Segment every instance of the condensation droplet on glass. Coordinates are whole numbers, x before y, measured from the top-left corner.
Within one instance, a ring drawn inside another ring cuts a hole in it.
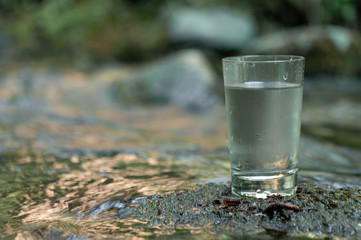
[[[250,63],[250,67],[255,67],[255,63]]]
[[[232,111],[231,110],[229,114],[232,115]]]
[[[285,72],[283,75],[283,79],[286,80],[287,80],[288,76],[288,72]]]
[[[233,134],[231,137],[231,141],[232,141],[234,137],[233,138]]]

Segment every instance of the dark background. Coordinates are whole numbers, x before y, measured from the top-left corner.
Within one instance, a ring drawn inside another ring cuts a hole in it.
[[[150,1],[139,0],[0,0],[0,58],[2,62],[15,62],[32,61],[41,59],[51,63],[59,64],[64,63],[85,69],[92,69],[100,64],[116,63],[129,64],[150,61],[184,48],[198,48],[206,55],[220,75],[220,59],[225,56],[247,54],[295,54],[307,56],[306,75],[316,75],[339,76],[355,78],[360,77],[361,41],[360,35],[361,25],[361,2],[356,0],[285,0],[263,1],[228,0],[223,1],[205,0],[192,1],[158,0]]]

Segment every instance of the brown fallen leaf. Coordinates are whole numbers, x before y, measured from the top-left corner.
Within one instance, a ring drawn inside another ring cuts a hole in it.
[[[240,200],[234,200],[226,199],[227,198],[223,199],[223,203],[228,206],[236,206],[240,204]]]
[[[275,211],[281,211],[283,209],[291,210],[295,212],[299,212],[300,210],[301,209],[297,206],[291,203],[287,203],[277,202],[278,203],[273,203],[267,207],[264,211],[267,215],[271,215],[267,213],[269,213]]]

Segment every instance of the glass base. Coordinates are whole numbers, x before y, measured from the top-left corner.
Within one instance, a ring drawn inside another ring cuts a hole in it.
[[[295,194],[297,189],[297,174],[298,168],[295,169],[287,170],[286,171],[258,172],[257,173],[251,172],[232,173],[232,194],[239,196],[248,196],[260,198],[267,198],[267,196],[278,195],[285,196],[289,196]]]

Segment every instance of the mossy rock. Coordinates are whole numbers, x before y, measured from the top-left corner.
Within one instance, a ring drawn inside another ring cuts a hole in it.
[[[324,238],[336,236],[341,237],[361,237],[361,230],[359,224],[361,220],[361,190],[356,188],[326,189],[305,184],[300,185],[296,195],[289,197],[272,196],[266,199],[260,199],[248,197],[235,198],[231,193],[230,187],[226,185],[221,186],[212,184],[206,184],[195,188],[163,196],[159,195],[134,199],[129,206],[119,210],[119,218],[134,218],[148,222],[148,226],[157,225],[165,231],[176,231],[176,229],[184,229],[201,228],[205,232],[211,232],[215,234],[221,234],[253,237],[300,238]]]

